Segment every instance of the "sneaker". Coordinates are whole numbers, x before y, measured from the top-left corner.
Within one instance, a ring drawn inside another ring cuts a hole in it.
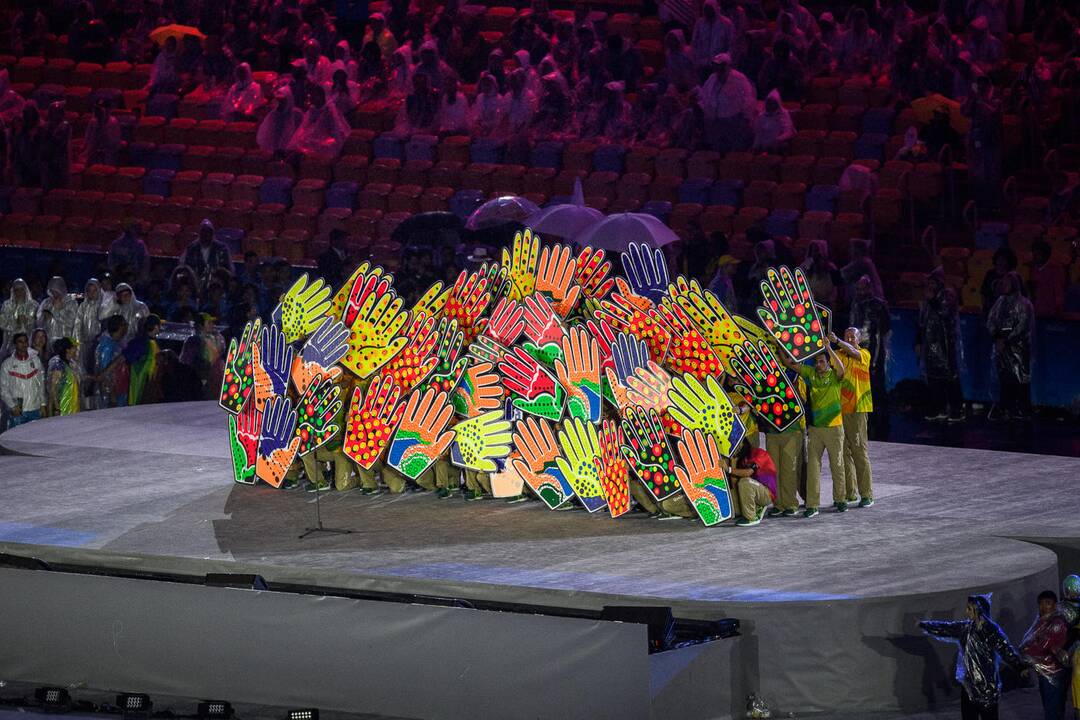
[[[872,497],[864,497],[858,504],[860,508],[868,508],[873,506],[875,501]]]
[[[381,494],[381,489],[377,488],[363,487],[360,491],[362,495],[371,496]]]
[[[436,496],[440,499],[444,499],[449,498],[453,496],[453,491],[449,488],[442,487],[437,489]]]
[[[524,494],[520,494],[520,495],[512,497],[507,500],[507,504],[515,504],[528,501],[528,497]]]
[[[759,512],[756,517],[752,519],[740,518],[736,521],[735,525],[738,527],[749,527],[759,525],[763,516]]]
[[[849,505],[853,505],[858,502],[858,497],[854,493],[846,498],[846,503]]]
[[[681,516],[673,514],[667,513],[662,511],[655,516],[654,516],[656,520],[662,521],[675,520],[679,520],[683,519]]]
[[[483,499],[484,495],[481,491],[470,491],[466,490],[464,493],[464,499],[467,501],[477,501]]]
[[[796,516],[796,511],[793,509],[786,509],[782,511],[781,516],[788,518]]]
[[[848,504],[845,502],[838,502],[834,504],[834,508],[837,513],[842,513],[848,511]]]
[[[807,507],[803,514],[803,518],[811,518],[817,516],[819,513],[819,509],[815,507]]]
[[[325,481],[322,483],[309,483],[306,490],[310,493],[319,492],[324,492],[328,491],[332,489],[330,483]]]
[[[783,516],[785,511],[781,509],[776,507],[771,507],[767,512],[767,517],[771,518],[776,517]]]

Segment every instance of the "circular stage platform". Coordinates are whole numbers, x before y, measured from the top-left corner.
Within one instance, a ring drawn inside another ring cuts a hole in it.
[[[923,616],[958,617],[967,593],[994,591],[995,615],[1016,639],[1030,620],[1035,592],[1057,585],[1057,556],[1037,541],[1080,537],[1075,479],[1080,473],[1079,459],[871,442],[876,506],[840,514],[827,511],[815,519],[766,519],[758,528],[706,527],[686,521],[658,522],[637,514],[614,521],[604,514],[547,511],[540,503],[466,502],[423,494],[364,496],[354,492],[321,496],[324,523],[357,531],[353,535],[297,538],[314,519],[313,494],[232,484],[224,412],[210,402],[118,409],[38,421],[0,436],[10,455],[0,456],[0,541],[137,555],[143,567],[165,567],[176,557],[255,567],[269,579],[390,590],[592,609],[607,604],[664,604],[681,617],[737,617],[745,634],[739,685],[763,691],[782,710],[916,709],[953,697],[950,648],[921,637],[914,623]],[[825,481],[822,504],[831,503]]]

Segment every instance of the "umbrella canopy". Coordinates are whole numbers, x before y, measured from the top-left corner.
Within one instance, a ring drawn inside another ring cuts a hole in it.
[[[478,207],[467,220],[465,229],[474,230],[481,230],[495,227],[508,223],[520,223],[539,212],[540,208],[530,200],[519,196],[503,196],[491,200]]]
[[[449,212],[428,212],[414,215],[401,222],[393,231],[391,237],[392,241],[406,247],[414,245],[434,247],[439,238],[439,233],[445,231],[459,236],[463,228],[463,224],[460,218]]]
[[[574,238],[586,229],[603,220],[605,216],[600,211],[590,207],[571,204],[560,204],[547,207],[528,218],[524,223],[535,231],[544,235],[552,235],[569,240]]]
[[[176,24],[169,24],[157,28],[150,32],[149,36],[152,41],[159,45],[163,45],[169,37],[176,37],[178,42],[187,36],[194,36],[203,41],[207,37],[198,28],[191,26]]]
[[[588,246],[609,251],[626,251],[630,242],[643,243],[652,247],[662,247],[678,240],[679,236],[661,221],[651,215],[640,213],[621,213],[609,216],[586,229],[574,239],[574,243],[580,247]]]

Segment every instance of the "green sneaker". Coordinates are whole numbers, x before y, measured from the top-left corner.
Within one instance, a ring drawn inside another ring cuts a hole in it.
[[[794,517],[796,514],[796,510],[792,509],[786,509],[782,511],[781,516],[787,518]]]
[[[875,502],[872,497],[865,497],[857,504],[861,508],[868,508],[873,506]]]
[[[440,499],[444,499],[449,497],[451,493],[448,488],[441,487],[436,490],[436,496]]]
[[[306,491],[310,493],[319,492],[325,492],[332,489],[330,482],[324,481],[321,483],[308,483]]]
[[[683,519],[681,516],[661,511],[654,518],[660,521],[679,520]]]
[[[858,501],[858,497],[854,494],[846,498],[846,501],[848,505],[853,505],[857,503]]]
[[[761,521],[761,517],[760,514],[753,519],[740,518],[736,521],[735,525],[739,527],[749,527],[758,525]]]
[[[371,496],[381,494],[381,489],[376,487],[374,488],[367,487],[363,487],[360,491],[362,495]]]
[[[528,497],[521,493],[520,495],[512,497],[507,500],[507,504],[515,504],[528,501]]]
[[[819,513],[819,509],[815,507],[807,507],[803,513],[803,517],[808,519],[817,516]]]
[[[767,511],[766,516],[771,518],[775,517],[779,517],[783,515],[784,511],[780,508],[773,506]]]
[[[848,502],[838,502],[834,504],[834,508],[837,513],[845,513],[848,509]]]
[[[470,491],[466,490],[464,493],[464,499],[467,501],[477,501],[483,499],[484,495],[481,491]]]

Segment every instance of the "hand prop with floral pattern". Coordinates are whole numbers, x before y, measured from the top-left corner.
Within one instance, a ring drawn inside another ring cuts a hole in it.
[[[704,384],[693,375],[688,374],[672,379],[672,387],[667,394],[670,402],[669,413],[682,427],[684,436],[689,429],[700,430],[714,437],[723,456],[730,456],[745,435],[745,429],[723,389],[713,376],[706,378]]]
[[[636,407],[625,410],[622,425],[625,442],[621,449],[623,456],[638,477],[658,502],[679,491],[678,482],[674,472],[676,464],[670,447],[655,410],[647,410],[641,407]]]
[[[388,444],[405,408],[400,402],[400,389],[391,377],[379,377],[372,380],[362,404],[360,387],[355,388],[348,409],[343,447],[343,453],[362,468],[369,469],[374,465]]]
[[[767,278],[760,283],[765,305],[756,310],[765,327],[778,341],[791,358],[799,363],[825,350],[826,334],[803,271],[797,267],[794,273],[784,265],[778,272],[775,268],[768,268]]]
[[[493,372],[494,366],[490,363],[476,363],[468,365],[455,388],[452,403],[455,411],[458,415],[470,418],[501,407],[501,403],[504,393],[499,376]]]
[[[552,367],[555,360],[562,357],[561,341],[565,334],[565,329],[549,301],[541,295],[534,295],[524,299],[525,333],[528,340],[522,344],[527,353],[545,366]]]
[[[386,463],[413,481],[426,471],[449,447],[455,436],[454,430],[445,430],[453,414],[448,395],[432,388],[425,391],[417,388],[409,397],[402,417],[390,446]]]
[[[602,309],[597,314],[598,319],[607,321],[615,331],[628,333],[646,342],[651,356],[655,358],[663,358],[666,354],[669,341],[669,335],[660,324],[656,322],[653,304],[644,297],[615,292],[610,298],[601,302]]]
[[[611,290],[615,280],[609,277],[612,265],[610,260],[605,259],[605,253],[603,249],[595,250],[590,247],[584,247],[576,259],[576,266],[574,282],[582,288],[582,293],[588,300],[599,300],[606,296]]]
[[[435,319],[421,314],[415,315],[406,333],[407,342],[401,351],[394,356],[379,372],[380,376],[393,378],[402,392],[408,392],[413,388],[421,384],[434,369],[439,362],[434,350],[439,337],[435,331]]]
[[[447,319],[456,321],[466,344],[470,343],[485,330],[487,319],[481,317],[492,300],[492,295],[488,288],[489,280],[479,272],[468,273],[462,270],[455,283],[444,309],[444,315]]]
[[[280,487],[296,456],[301,439],[294,434],[296,419],[291,402],[287,397],[271,397],[266,403],[262,418],[258,452],[256,460],[256,476],[276,488]]]
[[[684,466],[676,466],[675,470],[681,488],[705,526],[712,526],[734,517],[727,475],[713,436],[705,434],[697,429],[684,434],[682,439],[676,443]]]
[[[254,370],[252,353],[260,338],[262,325],[260,319],[246,324],[238,342],[235,338],[231,340],[226,358],[224,373],[219,399],[219,405],[228,412],[235,415],[241,411],[254,391]]]
[[[736,320],[713,293],[707,290],[702,290],[696,281],[688,282],[680,276],[669,288],[669,304],[673,303],[697,328],[719,358],[726,372],[731,373],[730,359],[733,355],[733,347],[746,339]]]
[[[488,473],[497,471],[498,467],[494,461],[508,456],[511,449],[511,423],[504,419],[500,410],[494,410],[465,420],[455,426],[456,437],[451,447],[451,462],[456,466]]]
[[[252,351],[255,387],[254,398],[257,410],[263,413],[266,399],[276,396],[284,396],[287,392],[290,373],[292,368],[294,351],[277,325],[271,324],[263,327],[258,344]]]
[[[516,423],[513,436],[514,446],[522,457],[512,460],[512,464],[533,492],[551,509],[556,509],[564,504],[574,496],[574,491],[558,466],[557,459],[560,453],[550,423],[543,419],[532,417],[526,417]]]
[[[656,309],[657,320],[663,325],[672,338],[665,364],[677,372],[692,374],[700,379],[724,373],[724,369],[719,358],[699,331],[680,308],[667,300]]]
[[[512,403],[514,407],[524,412],[555,421],[562,417],[565,393],[564,388],[532,357],[522,347],[514,347],[499,364],[498,368],[504,379],[504,386],[513,396]]]
[[[390,290],[382,293],[371,293],[367,295],[351,327],[348,352],[341,361],[342,365],[360,378],[367,378],[375,373],[403,349],[408,342],[408,338],[400,334],[408,318],[408,314],[402,310],[403,300]]]
[[[556,458],[557,465],[588,512],[596,512],[604,508],[606,504],[600,483],[598,470],[594,460],[599,454],[599,442],[595,425],[576,419],[566,421],[557,435],[562,454]]]
[[[309,283],[307,273],[297,279],[281,298],[279,303],[272,312],[271,323],[281,328],[287,343],[291,343],[303,339],[319,327],[327,313],[331,308],[331,290],[321,278]]]
[[[566,389],[567,397],[567,408],[571,417],[599,423],[601,414],[601,393],[599,367],[599,352],[596,343],[584,328],[573,328],[563,340],[562,346],[564,359],[556,361],[555,368],[560,386]]]
[[[615,421],[605,420],[599,435],[599,454],[594,459],[604,497],[611,517],[616,518],[628,512],[630,508],[629,481],[629,466],[621,452],[621,446],[625,444],[621,428]]]
[[[459,358],[463,340],[463,334],[458,330],[456,321],[448,320],[444,317],[439,323],[437,332],[439,337],[439,341],[436,356],[438,360],[435,368],[425,382],[423,386],[427,388],[434,388],[449,395],[453,393],[469,361],[464,357]]]
[[[331,441],[337,434],[340,428],[333,421],[338,414],[341,407],[340,393],[341,389],[328,377],[316,376],[298,400],[296,408],[296,435],[301,439],[297,454],[304,456]]]
[[[735,388],[747,401],[758,415],[767,421],[778,431],[783,431],[803,415],[803,409],[797,393],[788,380],[783,368],[765,342],[760,340],[755,347],[754,342],[748,341],[735,348],[735,356],[732,361],[736,383]]]
[[[253,401],[249,401],[238,415],[228,414],[230,448],[233,464],[234,482],[242,484],[254,484],[256,480],[256,466],[261,429],[262,414],[257,411]]]
[[[567,317],[576,306],[581,292],[581,285],[574,283],[576,264],[569,247],[558,244],[550,247],[544,247],[541,252],[535,287],[536,293],[543,293],[552,300],[555,312],[562,317]]]
[[[647,298],[656,304],[664,296],[669,284],[668,268],[663,252],[657,248],[652,248],[642,243],[629,243],[627,252],[621,254],[623,269],[635,295]]]
[[[532,294],[535,288],[540,236],[533,233],[531,229],[527,228],[523,231],[516,231],[510,251],[503,247],[501,255],[503,267],[508,268],[508,275],[510,283],[508,297],[513,300],[520,300]]]
[[[322,375],[333,381],[337,380],[343,370],[336,365],[348,350],[349,330],[340,322],[326,316],[319,327],[312,333],[298,355],[294,358],[291,375],[293,384],[299,393],[303,393],[316,376]]]

